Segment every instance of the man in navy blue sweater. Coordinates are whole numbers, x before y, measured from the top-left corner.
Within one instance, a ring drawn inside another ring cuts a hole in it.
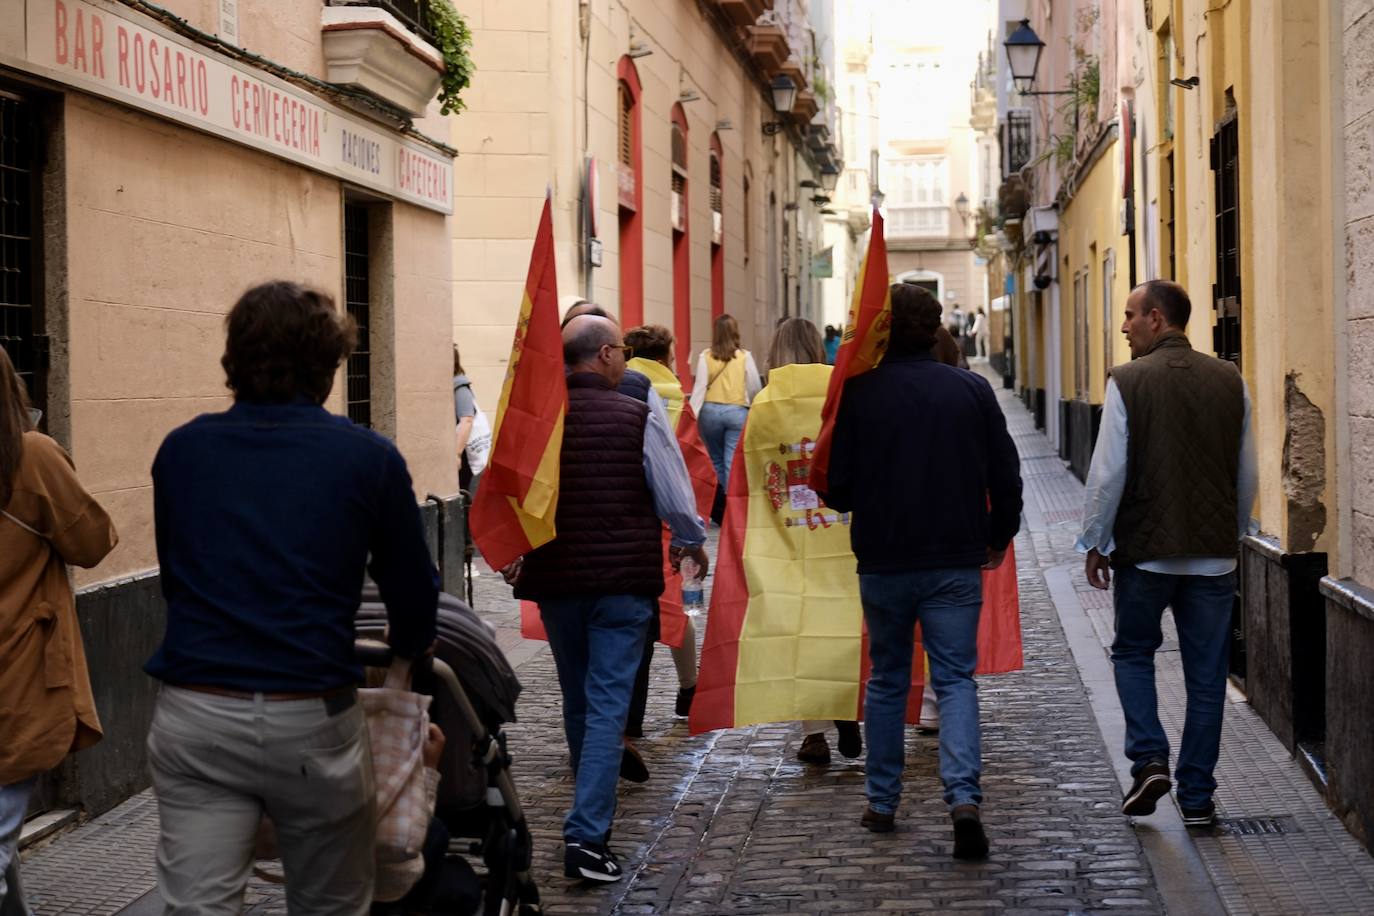
[[[865,699],[867,807],[861,823],[874,832],[892,831],[901,791],[904,713],[911,680],[914,626],[920,622],[941,720],[940,771],[953,821],[955,858],[985,858],[989,846],[979,818],[981,757],[976,688],[977,630],[982,598],[981,570],[999,567],[1019,524],[1022,497],[1018,455],[990,383],[977,374],[939,362],[933,353],[942,307],[926,290],[906,283],[891,287],[892,324],[889,348],[878,368],[847,381],[836,422],[825,503],[838,511],[853,511],[851,542],[856,556],[872,666]]]
[[[223,366],[236,403],[225,413],[203,415],[168,434],[153,464],[156,540],[168,613],[165,638],[145,669],[163,683],[147,743],[160,812],[159,883],[169,914],[238,913],[260,820],[270,816],[280,844],[287,882],[288,907],[293,914],[367,914],[373,891],[375,824],[371,757],[355,686],[363,673],[354,656],[354,618],[367,568],[388,607],[391,647],[404,658],[422,656],[434,641],[438,586],[405,462],[392,442],[322,408],[338,368],[354,345],[355,327],[323,294],[279,281],[248,290],[229,314]]]

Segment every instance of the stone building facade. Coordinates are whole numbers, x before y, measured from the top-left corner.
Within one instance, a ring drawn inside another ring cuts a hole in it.
[[[243,290],[267,279],[290,279],[325,290],[366,328],[362,346],[338,379],[327,406],[394,438],[409,463],[418,502],[435,495],[426,512],[436,544],[457,490],[449,380],[450,292],[449,220],[454,189],[451,151],[434,100],[443,63],[415,3],[367,7],[258,0],[169,0],[159,5],[107,0],[0,0],[0,337],[44,412],[44,428],[72,452],[82,481],[113,515],[121,544],[97,569],[78,572],[78,604],[106,739],[43,786],[41,803],[103,809],[145,784],[142,747],[154,690],[140,667],[160,639],[164,616],[157,579],[149,466],[166,432],[200,413],[225,409],[230,402],[221,366],[224,315]]]
[[[694,355],[709,342],[712,318],[726,312],[739,318],[746,346],[762,353],[778,317],[819,317],[819,282],[809,268],[822,248],[821,204],[812,200],[823,178],[841,168],[832,94],[831,0],[539,0],[516,4],[457,0],[473,28],[478,70],[468,110],[453,121],[459,217],[453,220],[453,330],[480,403],[489,408],[499,396],[536,221],[546,193],[552,194],[560,297],[588,297],[619,315],[625,327],[654,322],[675,330],[678,372],[689,386]],[[770,84],[783,76],[798,89],[788,111],[775,112]]]

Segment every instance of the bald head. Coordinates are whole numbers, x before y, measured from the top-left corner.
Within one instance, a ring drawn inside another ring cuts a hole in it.
[[[561,327],[565,328],[574,318],[584,315],[592,315],[607,318],[612,318],[601,306],[584,299],[578,301],[568,308],[562,320]]]
[[[618,384],[625,371],[625,354],[621,348],[623,342],[620,330],[616,323],[608,318],[596,315],[585,314],[575,316],[564,325],[562,336],[565,365],[572,371],[590,371],[604,376],[613,384]]]

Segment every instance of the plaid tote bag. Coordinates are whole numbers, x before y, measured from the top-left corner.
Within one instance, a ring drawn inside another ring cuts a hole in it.
[[[428,730],[431,698],[410,690],[410,661],[396,658],[388,669],[383,686],[358,690],[366,717],[375,780],[377,823],[376,854],[378,863],[397,863],[420,856],[431,815],[427,805],[422,757],[423,744]]]

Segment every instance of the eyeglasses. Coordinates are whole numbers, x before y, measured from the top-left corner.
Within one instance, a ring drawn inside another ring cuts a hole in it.
[[[624,357],[627,361],[633,357],[633,347],[628,345],[609,345],[606,346],[613,350],[619,350],[623,352]]]

